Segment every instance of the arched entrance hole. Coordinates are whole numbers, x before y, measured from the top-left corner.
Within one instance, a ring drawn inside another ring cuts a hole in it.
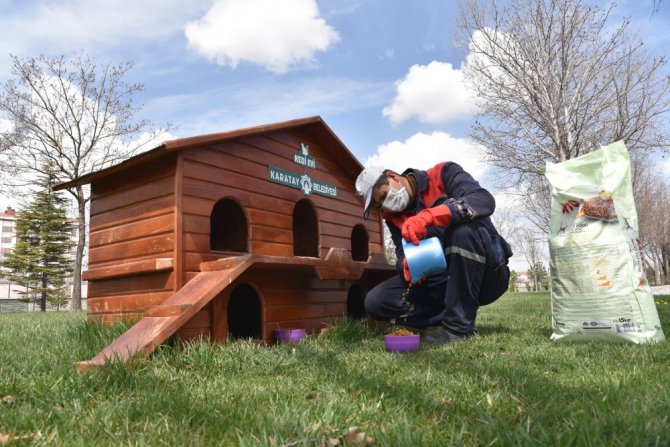
[[[253,338],[258,339],[262,338],[262,307],[261,300],[256,290],[251,286],[247,284],[243,284],[236,287],[231,293],[227,309],[227,321],[229,337],[232,339],[247,338]]]
[[[294,252],[294,256],[319,257],[319,230],[317,214],[311,202],[305,198],[296,203],[293,212],[293,230]]]
[[[223,251],[248,252],[248,226],[246,217],[242,208],[233,199],[221,199],[214,206],[210,218],[210,249],[214,251]]]
[[[367,261],[369,254],[369,238],[368,233],[364,225],[358,224],[353,227],[351,234],[351,256],[354,261]]]

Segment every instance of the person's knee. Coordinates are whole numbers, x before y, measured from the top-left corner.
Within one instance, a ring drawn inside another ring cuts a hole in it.
[[[381,294],[378,293],[378,288],[373,288],[367,295],[364,302],[364,305],[366,313],[374,317],[380,317],[380,310]]]
[[[476,239],[479,237],[477,227],[471,224],[455,226],[452,230],[452,240],[457,241],[461,243],[471,241]]]

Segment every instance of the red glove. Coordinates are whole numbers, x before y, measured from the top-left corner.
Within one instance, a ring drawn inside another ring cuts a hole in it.
[[[406,282],[410,283],[411,281],[411,274],[409,270],[408,264],[406,259],[403,259],[403,263],[402,261],[403,267],[403,275]]]
[[[422,210],[414,216],[407,219],[404,223],[402,229],[402,235],[404,239],[419,246],[419,240],[424,238],[427,233],[427,228],[436,225],[445,227],[449,225],[451,218],[451,213],[449,208],[444,205],[440,205],[433,208],[427,208]]]
[[[412,282],[411,274],[409,270],[408,264],[406,259],[403,259],[403,274],[405,281],[409,283]],[[416,284],[420,284],[426,281],[427,280],[427,276],[423,275],[417,282],[416,280]]]

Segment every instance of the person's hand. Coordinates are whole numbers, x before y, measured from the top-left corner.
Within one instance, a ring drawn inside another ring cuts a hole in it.
[[[411,274],[409,270],[408,264],[406,259],[403,259],[403,275],[406,282],[411,283],[412,283],[412,279]],[[424,275],[417,281],[413,284],[420,284],[424,283],[427,279],[427,275]]]
[[[409,242],[411,242],[415,245],[419,245],[419,240],[424,238],[427,233],[427,228],[432,225],[432,215],[429,213],[423,213],[427,210],[424,209],[416,215],[409,218],[404,222],[402,229],[402,237]]]
[[[445,227],[449,225],[451,218],[451,214],[450,210],[447,206],[442,205],[432,208],[427,208],[422,210],[414,216],[407,219],[402,226],[402,235],[404,239],[419,246],[419,240],[425,238],[427,232],[427,228],[436,225]]]
[[[407,261],[407,259],[403,259],[402,266],[403,264],[403,275],[406,282],[411,283],[411,273],[410,273]]]

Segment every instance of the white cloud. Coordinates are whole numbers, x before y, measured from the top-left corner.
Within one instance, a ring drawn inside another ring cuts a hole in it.
[[[420,121],[431,124],[443,124],[453,119],[474,114],[475,110],[473,96],[465,84],[462,71],[454,68],[450,63],[434,61],[427,65],[413,65],[405,77],[396,83],[397,94],[392,103],[383,109],[383,115],[388,118],[394,123],[399,123],[416,116]]]
[[[471,140],[453,137],[447,133],[437,131],[430,134],[420,133],[415,134],[403,142],[395,141],[379,146],[376,153],[365,161],[364,166],[378,165],[401,173],[407,168],[427,169],[440,162],[451,161],[458,163],[477,180],[482,178],[489,166],[480,161],[482,157],[481,146]]]
[[[201,19],[188,22],[185,27],[185,34],[191,47],[199,54],[221,65],[235,67],[241,62],[245,61],[260,65],[273,72],[283,73],[296,66],[311,62],[316,52],[327,50],[331,45],[339,40],[339,34],[320,17],[316,0],[286,0],[281,2],[274,0],[217,0]]]
[[[180,33],[184,21],[198,16],[210,2],[206,0],[195,0],[190,2],[187,9],[181,0],[76,0],[66,1],[38,0],[20,5],[13,5],[11,9],[0,14],[0,24],[3,30],[0,40],[0,46],[17,55],[31,54],[37,52],[67,52],[82,48],[90,49],[97,46],[122,47],[132,41],[134,45],[144,40],[161,39]]]

